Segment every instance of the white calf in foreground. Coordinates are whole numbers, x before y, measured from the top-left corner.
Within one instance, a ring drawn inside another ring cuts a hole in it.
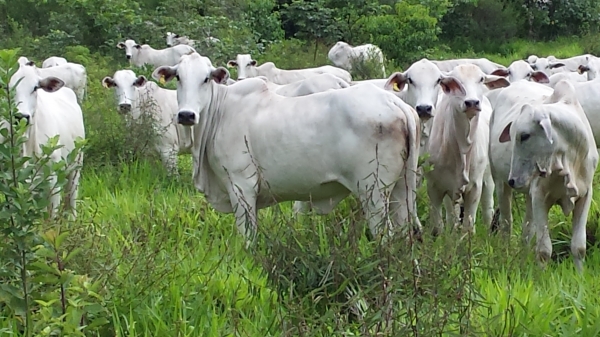
[[[415,173],[418,157],[419,133],[416,114],[413,109],[393,95],[371,85],[330,91],[299,97],[285,97],[272,93],[262,79],[249,79],[227,86],[215,84],[228,76],[228,71],[222,67],[212,70],[195,54],[183,56],[176,66],[156,68],[153,74],[153,78],[178,79],[177,86],[179,108],[178,123],[194,126],[194,184],[205,195],[206,199],[218,212],[235,212],[238,231],[250,239],[257,231],[257,210],[285,201],[312,201],[313,207],[323,213],[329,212],[351,192],[362,200],[372,234],[377,235],[387,218],[384,209],[390,208],[394,224],[402,224],[411,220],[419,224],[416,216]]]
[[[87,84],[87,73],[85,67],[80,64],[68,62],[68,63],[47,68],[37,68],[31,60],[24,66],[31,67],[41,78],[50,77],[56,77],[62,80],[64,86],[73,90],[76,94],[78,103],[82,102],[84,97]]]
[[[283,85],[292,83],[314,76],[325,73],[329,73],[342,79],[350,84],[352,80],[350,73],[343,69],[328,65],[314,68],[298,69],[288,70],[282,69],[278,69],[273,62],[267,62],[257,67],[257,62],[251,58],[250,54],[238,54],[235,60],[230,60],[227,64],[228,67],[236,67],[238,74],[238,81],[247,78],[260,76],[264,76],[270,81],[276,84]]]
[[[488,153],[489,135],[489,120],[492,113],[491,105],[483,93],[486,85],[490,90],[508,86],[509,82],[503,77],[485,74],[476,65],[459,65],[442,80],[444,95],[434,116],[428,147],[429,157],[427,161],[433,165],[433,170],[426,173],[427,189],[431,204],[430,219],[434,228],[434,235],[439,234],[443,227],[441,216],[442,212],[441,205],[444,200],[448,222],[456,225],[457,214],[453,214],[458,200],[462,198],[464,202],[464,211],[463,230],[475,231],[474,225],[478,206],[481,199],[484,224],[490,226],[493,214],[493,199],[494,185],[489,165]]]
[[[133,120],[139,119],[144,114],[150,114],[156,122],[157,136],[155,147],[160,156],[165,167],[170,173],[177,174],[177,155],[183,153],[190,153],[193,142],[192,129],[176,123],[175,118],[178,108],[176,91],[162,88],[155,83],[146,80],[145,76],[136,77],[135,73],[130,70],[118,70],[112,77],[105,77],[102,81],[104,88],[114,88],[120,113],[130,114]]]
[[[334,75],[327,73],[318,75],[286,85],[278,85],[267,80],[267,78],[263,76],[259,76],[256,78],[260,78],[266,81],[269,88],[279,95],[289,97],[295,97],[304,96],[332,89],[342,89],[350,86],[347,82]]]
[[[185,45],[179,45],[163,49],[155,49],[147,44],[141,45],[137,44],[134,40],[129,39],[124,42],[119,42],[116,47],[120,49],[125,49],[127,59],[135,66],[140,67],[146,64],[152,65],[154,67],[158,67],[164,65],[172,65],[176,64],[181,56],[196,51],[193,47]]]
[[[64,146],[51,154],[51,160],[57,162],[67,157],[75,147],[75,142],[78,138],[85,139],[85,131],[82,111],[77,101],[75,93],[69,88],[64,87],[64,83],[61,79],[54,77],[41,77],[34,67],[28,66],[21,66],[11,78],[9,86],[14,87],[21,78],[22,80],[16,87],[15,98],[19,118],[27,120],[28,126],[26,133],[27,140],[23,146],[23,156],[30,157],[38,156],[42,154],[40,146],[47,144],[50,138],[59,135],[58,144]],[[83,161],[83,153],[80,152],[72,164],[80,167],[75,169],[67,176],[66,193],[66,205],[76,214],[75,210],[78,193],[80,174]],[[61,200],[61,193],[56,186],[50,199],[49,209],[51,216],[56,216]],[[57,176],[51,176],[52,183],[56,184]]]
[[[592,182],[598,162],[598,153],[590,125],[581,106],[576,98],[573,85],[567,81],[561,81],[556,86],[552,95],[542,104],[525,104],[520,108],[514,121],[505,127],[500,137],[500,142],[510,142],[512,150],[510,171],[508,184],[518,189],[528,189],[531,207],[531,223],[524,229],[527,241],[536,235],[536,252],[539,260],[544,263],[551,257],[552,247],[548,226],[548,214],[551,207],[556,204],[561,207],[565,216],[573,212],[572,222],[573,230],[571,245],[571,250],[577,270],[581,272],[586,251],[586,225],[593,192]]]
[[[486,74],[492,74],[492,72],[499,68],[503,68],[504,66],[500,64],[491,61],[485,58],[471,59],[464,58],[466,59],[437,60],[432,60],[433,63],[441,70],[445,72],[449,72],[453,70],[456,66],[464,64],[473,64],[479,67]]]
[[[48,68],[50,67],[63,65],[68,63],[66,59],[62,57],[60,57],[52,56],[43,61],[42,68]]]
[[[351,71],[354,63],[369,62],[376,62],[381,68],[383,78],[386,76],[383,53],[380,48],[372,44],[367,44],[356,46],[352,46],[345,42],[339,41],[328,51],[328,59],[336,66],[346,70]]]

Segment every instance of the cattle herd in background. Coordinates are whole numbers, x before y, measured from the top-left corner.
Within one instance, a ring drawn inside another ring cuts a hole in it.
[[[257,210],[284,201],[294,201],[294,212],[329,212],[350,193],[360,198],[373,236],[385,229],[412,225],[422,230],[417,211],[416,190],[425,178],[430,202],[428,228],[439,236],[445,223],[473,232],[479,204],[485,226],[490,226],[494,211],[494,190],[498,201],[500,227],[510,232],[513,224],[511,208],[513,190],[525,195],[526,208],[522,233],[527,242],[536,237],[536,253],[541,262],[549,260],[552,250],[548,229],[548,214],[552,205],[560,205],[565,215],[573,213],[572,253],[577,269],[582,271],[586,248],[586,223],[592,196],[592,181],[598,162],[600,130],[600,58],[587,54],[564,59],[531,55],[527,60],[517,60],[507,66],[484,59],[418,60],[403,72],[395,72],[386,78],[383,53],[376,45],[351,46],[343,41],[335,44],[327,55],[334,66],[287,70],[278,68],[272,61],[260,65],[248,54],[240,54],[226,66],[237,68],[237,81],[230,78],[229,71],[197,53],[198,42],[170,32],[166,34],[168,48],[158,50],[130,39],[117,43],[133,66],[153,65],[153,79],[163,84],[176,78],[177,90],[166,89],[131,70],[119,70],[101,80],[104,87],[115,89],[118,112],[137,118],[147,112],[141,104],[142,97],[151,97],[156,103],[155,116],[162,130],[156,148],[169,172],[177,174],[177,154],[191,153],[194,159],[193,183],[217,212],[235,212],[237,229],[251,242],[257,230]],[[40,153],[39,146],[51,136],[59,134],[62,148],[52,155],[54,160],[67,156],[77,137],[85,137],[81,107],[87,80],[85,68],[60,57],[49,57],[40,68],[23,56],[10,84],[24,77],[16,89],[19,116],[29,122],[27,149]],[[354,82],[349,72],[359,57],[381,63],[382,78]],[[74,208],[80,172],[69,175],[67,204]],[[420,154],[434,167],[426,172],[418,166]],[[59,194],[52,198],[51,211],[55,212],[61,199]],[[465,209],[463,218],[456,214],[459,204]],[[219,43],[218,39],[210,37],[205,43]],[[442,220],[442,203],[447,213]]]

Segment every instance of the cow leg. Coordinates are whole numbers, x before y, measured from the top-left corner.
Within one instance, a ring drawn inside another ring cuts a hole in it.
[[[69,209],[72,213],[75,218],[77,215],[76,206],[76,202],[78,195],[78,190],[81,173],[80,169],[78,169],[73,171],[69,174],[66,189],[66,196],[65,204],[68,205]]]
[[[592,194],[589,192],[593,189],[591,185],[585,196],[580,198],[575,202],[575,206],[573,210],[572,225],[572,231],[571,250],[576,268],[578,272],[583,272],[583,263],[586,253],[586,225],[590,206],[592,199]]]
[[[168,173],[174,176],[178,176],[177,158],[178,152],[175,147],[169,148],[159,148],[159,152],[164,166],[167,169]]]
[[[441,206],[445,195],[444,193],[439,191],[430,183],[428,183],[427,186],[428,195],[430,200],[430,204],[429,219],[433,227],[432,230],[432,235],[437,236],[443,231],[442,214],[442,210]]]
[[[443,199],[444,208],[446,213],[446,222],[445,226],[450,226],[450,228],[454,228],[458,223],[458,214],[460,210],[460,206],[459,203],[453,201],[448,194]]]
[[[543,267],[551,256],[552,250],[552,246],[549,234],[548,225],[548,214],[551,205],[541,193],[531,191],[533,192],[531,196],[532,200],[532,221],[531,225],[535,226],[536,238],[536,256]],[[531,188],[535,188],[533,184]]]
[[[488,167],[488,171],[484,174],[482,190],[480,203],[481,207],[483,221],[485,228],[490,228],[494,212],[494,200],[493,196],[495,187],[494,181]]]
[[[479,205],[482,194],[483,187],[481,183],[476,182],[471,189],[463,194],[464,206],[464,217],[462,227],[463,227],[463,231],[468,232],[475,234],[475,223],[478,205]]]
[[[535,229],[532,223],[532,216],[533,212],[532,207],[532,200],[531,195],[527,194],[525,195],[526,207],[525,214],[522,225],[522,239],[525,244],[529,244],[535,233]]]
[[[414,183],[408,183],[412,180],[416,181],[416,174],[410,175],[409,173],[408,177],[402,176],[395,185],[391,192],[389,205],[390,207],[390,215],[394,221],[394,225],[404,229],[405,224],[411,224],[413,231],[419,238],[422,233],[422,226],[418,217],[416,201],[416,187]]]
[[[61,189],[56,186],[57,182],[57,176],[53,174],[49,178],[50,183],[53,187],[51,191],[50,203],[49,208],[50,217],[55,218],[58,212],[61,200]]]
[[[495,185],[498,200],[499,214],[499,227],[504,231],[510,234],[512,231],[512,222],[513,222],[511,206],[512,202],[512,189],[506,184],[502,181],[497,181]]]
[[[256,236],[257,227],[256,195],[252,188],[245,190],[237,187],[240,186],[231,186],[229,193],[230,198],[235,215],[238,232],[246,238],[246,248],[250,247]]]

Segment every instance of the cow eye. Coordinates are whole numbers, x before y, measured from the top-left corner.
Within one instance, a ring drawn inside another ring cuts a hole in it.
[[[180,79],[179,75],[176,75],[175,77],[177,81],[180,81]]]
[[[32,93],[36,92],[39,87],[38,86],[34,86]]]
[[[521,133],[520,140],[522,142],[523,142],[529,139],[530,138],[530,134],[526,133],[522,134]]]
[[[409,84],[413,84],[413,80],[410,78],[407,79],[407,80]]]
[[[527,76],[527,77],[531,77],[532,75],[532,73],[528,73]]]
[[[438,78],[437,82],[436,83],[436,84],[440,84],[442,80],[441,78]]]
[[[205,77],[204,83],[207,83],[209,80],[208,76],[206,79]]]
[[[484,79],[486,78],[482,77],[481,76],[480,82],[484,82]]]

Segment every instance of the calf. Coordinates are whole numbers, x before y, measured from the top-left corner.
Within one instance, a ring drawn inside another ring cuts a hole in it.
[[[328,65],[314,68],[298,69],[289,70],[279,69],[271,62],[267,62],[257,67],[257,61],[253,60],[249,54],[238,54],[235,60],[230,60],[227,64],[228,67],[236,67],[238,74],[238,81],[249,77],[264,76],[270,81],[276,84],[283,85],[292,83],[314,76],[325,73],[329,73],[338,77],[351,84],[352,80],[350,73],[346,70]]]
[[[134,40],[129,39],[124,42],[119,42],[116,47],[120,49],[125,49],[127,59],[135,66],[140,67],[146,64],[152,65],[154,67],[165,65],[172,65],[176,64],[181,56],[196,51],[193,47],[185,45],[179,45],[163,49],[155,49],[146,44],[142,45],[137,44]]]
[[[492,111],[490,103],[483,94],[484,88],[494,89],[508,86],[509,82],[502,77],[483,73],[477,66],[468,64],[456,66],[449,75],[442,78],[441,86],[445,94],[440,102],[431,127],[431,137],[428,144],[428,163],[433,164],[433,170],[426,173],[428,193],[431,205],[430,217],[434,228],[434,236],[442,230],[441,207],[443,200],[446,206],[447,220],[456,223],[455,204],[461,197],[464,202],[464,228],[471,231],[475,230],[474,224],[478,205],[481,198],[484,223],[490,225],[493,213],[493,197],[494,185],[489,166],[488,152],[489,132],[489,121]]]
[[[583,262],[586,251],[586,225],[593,192],[592,182],[598,162],[598,153],[590,125],[576,97],[573,85],[567,81],[562,81],[556,84],[553,94],[541,104],[523,104],[516,112],[514,121],[506,124],[499,138],[500,143],[510,142],[511,154],[508,184],[516,189],[528,189],[527,197],[531,213],[530,217],[531,221],[524,230],[526,240],[530,241],[535,233],[536,239],[536,254],[541,263],[545,263],[551,256],[552,246],[548,228],[548,212],[554,204],[561,206],[565,215],[572,213],[573,232],[571,243],[571,250],[576,268],[579,272],[583,272]]]
[[[508,77],[509,82],[515,82],[522,79],[529,80],[534,82],[543,83],[548,83],[549,79],[547,75],[540,71],[536,71],[526,62],[522,60],[518,60],[511,63],[511,65],[507,68],[500,68],[495,70],[490,74],[498,76]]]
[[[178,34],[167,32],[166,35],[166,43],[168,47],[170,47],[181,44],[186,45],[193,47],[195,47],[195,42],[197,41],[189,39],[187,36],[181,36]]]
[[[336,66],[351,71],[354,63],[357,62],[363,62],[367,61],[376,62],[381,68],[382,76],[385,77],[386,75],[384,63],[384,57],[380,48],[372,44],[367,44],[356,46],[354,47],[343,41],[339,41],[328,51],[328,59]]]
[[[28,125],[26,132],[27,139],[23,147],[23,157],[33,157],[42,155],[41,146],[47,144],[49,139],[58,135],[58,145],[63,146],[50,154],[52,162],[57,162],[68,157],[75,147],[75,140],[85,138],[85,131],[82,111],[77,101],[75,93],[69,88],[65,87],[62,80],[53,76],[43,77],[33,66],[21,66],[12,76],[9,83],[10,88],[15,88],[15,100],[17,107],[19,119],[25,119]],[[72,163],[74,167],[67,176],[66,193],[66,206],[76,215],[75,209],[78,192],[81,167],[83,163],[83,152],[79,152]],[[50,199],[49,212],[52,218],[56,215],[61,201],[61,189],[55,185],[57,181],[57,176],[53,174],[50,178],[54,187]]]
[[[174,119],[178,109],[177,98],[177,91],[159,87],[156,83],[148,81],[145,76],[137,76],[132,70],[118,70],[112,77],[105,77],[102,81],[104,88],[115,88],[119,111],[130,115],[133,120],[139,119],[144,114],[150,114],[156,122],[157,139],[155,143],[155,149],[159,154],[165,167],[170,173],[177,175],[177,154],[190,153],[193,142],[193,136],[190,128],[176,123]]]
[[[52,56],[43,61],[42,68],[48,68],[50,67],[63,65],[68,63],[66,59],[62,57],[60,57]]]

